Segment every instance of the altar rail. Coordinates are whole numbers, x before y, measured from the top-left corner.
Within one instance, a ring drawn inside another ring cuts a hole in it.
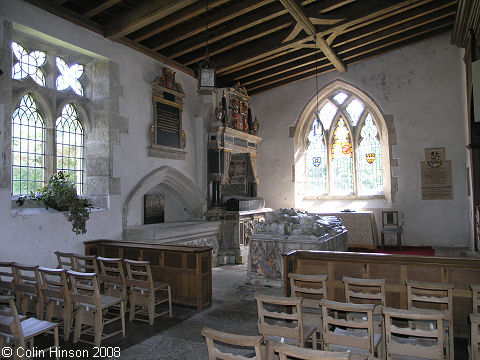
[[[196,307],[200,311],[211,306],[212,302],[212,247],[177,245],[162,245],[151,243],[105,240],[84,241],[86,255],[93,255],[126,259],[150,261],[151,268],[154,281],[164,281],[170,283],[172,294],[172,303]]]
[[[286,254],[282,254],[284,266],[284,279],[285,295],[290,297],[290,288],[287,276],[291,272],[302,274],[328,275],[327,288],[327,299],[345,302],[344,288],[342,280],[342,276],[361,278],[379,278],[386,279],[386,305],[391,307],[407,309],[406,280],[448,283],[454,283],[453,301],[454,323],[454,336],[467,338],[469,330],[468,314],[472,312],[472,295],[469,284],[480,283],[480,259],[470,258],[433,257],[345,252],[315,251],[293,251]]]

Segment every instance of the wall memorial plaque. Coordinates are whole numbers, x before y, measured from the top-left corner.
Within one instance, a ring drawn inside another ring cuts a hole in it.
[[[185,95],[180,84],[175,81],[175,72],[167,68],[163,68],[161,76],[157,77],[152,85],[153,121],[149,128],[149,138],[150,142],[149,155],[152,156],[179,159],[185,159],[186,136],[182,128],[182,120],[183,98]]]
[[[445,148],[432,148],[430,149],[425,149],[424,155],[425,157],[425,161],[420,163],[421,179],[422,200],[448,200],[453,198],[452,192],[451,171],[451,160],[445,160]]]

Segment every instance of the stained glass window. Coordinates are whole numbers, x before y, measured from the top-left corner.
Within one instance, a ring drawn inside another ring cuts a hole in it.
[[[350,117],[353,126],[356,126],[364,109],[364,106],[359,100],[355,99],[354,100],[350,102],[346,108],[346,110]]]
[[[308,136],[309,144],[307,148],[306,162],[307,182],[307,192],[309,196],[318,196],[327,194],[327,152],[323,132],[318,120],[315,120],[310,131]]]
[[[56,120],[56,149],[57,171],[63,171],[69,174],[69,179],[73,181],[76,185],[78,194],[82,194],[83,188],[83,136],[84,132],[81,124],[78,119],[78,115],[74,105],[68,104],[63,107],[60,117]]]
[[[348,195],[353,193],[353,160],[351,136],[343,117],[340,117],[335,127],[331,151],[332,165],[332,169],[331,173],[332,179],[332,195]]]
[[[382,162],[381,153],[381,145],[378,136],[378,131],[370,113],[369,113],[366,118],[360,134],[361,137],[357,152],[358,157],[357,161],[358,171],[358,189],[359,195],[375,195],[381,193],[383,189]]]
[[[46,86],[46,81],[45,74],[41,68],[45,64],[46,60],[46,56],[45,52],[37,51],[33,51],[29,53],[19,44],[15,42],[12,42],[11,45],[12,50],[15,57],[18,61],[12,68],[12,78],[18,80],[24,79],[29,76],[38,84],[42,86]]]
[[[61,58],[57,57],[56,60],[57,67],[60,73],[56,81],[56,88],[61,91],[66,90],[70,88],[78,95],[83,96],[84,90],[79,80],[82,76],[84,72],[84,66],[79,64],[74,64],[70,66]]]
[[[37,109],[37,105],[32,95],[28,94],[21,99],[19,106],[13,111],[12,120],[12,194],[17,195],[26,195],[32,192],[36,192],[44,183],[45,161],[45,128],[43,120]]]
[[[328,101],[322,108],[319,113],[319,117],[322,123],[324,128],[328,130],[334,117],[337,112],[337,107]]]

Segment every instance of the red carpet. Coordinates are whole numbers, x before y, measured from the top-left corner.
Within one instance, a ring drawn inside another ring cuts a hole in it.
[[[378,253],[409,255],[428,256],[435,256],[435,251],[432,247],[426,246],[415,247],[413,246],[403,246],[405,247],[398,248],[392,247],[388,247],[384,249],[378,249],[373,251],[373,252]]]

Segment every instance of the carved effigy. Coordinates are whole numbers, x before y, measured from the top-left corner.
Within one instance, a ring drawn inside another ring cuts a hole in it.
[[[266,214],[265,221],[256,223],[255,232],[251,238],[250,243],[248,270],[248,281],[253,284],[280,286],[283,278],[282,258],[280,254],[295,250],[320,250],[343,251],[348,250],[347,237],[347,230],[342,224],[340,219],[334,216],[322,216],[292,209],[282,208]]]

